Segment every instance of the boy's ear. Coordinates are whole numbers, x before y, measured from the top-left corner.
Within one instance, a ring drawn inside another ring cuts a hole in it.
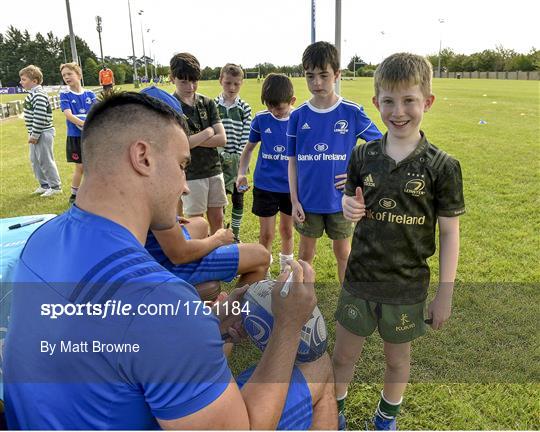
[[[433,94],[424,100],[424,112],[427,112],[432,106],[435,100],[435,96]]]
[[[339,69],[336,73],[335,71],[335,82],[339,81],[341,76],[341,72]]]
[[[294,105],[294,104],[296,101],[297,100],[295,96],[293,96],[290,101],[289,104],[290,105]]]
[[[377,96],[373,96],[372,98],[372,102],[377,109],[378,110],[380,111],[380,108]]]
[[[169,73],[169,78],[170,82],[174,84],[175,83],[175,79],[173,75],[171,74],[173,73]]]

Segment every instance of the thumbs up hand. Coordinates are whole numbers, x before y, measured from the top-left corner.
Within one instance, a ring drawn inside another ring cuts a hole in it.
[[[344,218],[348,220],[354,222],[360,221],[362,217],[364,217],[366,213],[365,208],[366,208],[364,200],[363,193],[361,187],[357,187],[355,191],[355,196],[343,195],[342,202]]]

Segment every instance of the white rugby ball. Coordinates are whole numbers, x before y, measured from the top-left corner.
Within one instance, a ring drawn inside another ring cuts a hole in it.
[[[76,117],[83,121],[86,121],[87,114],[76,114],[75,117]],[[83,128],[82,126],[76,125],[75,126],[80,130],[84,129]]]
[[[273,318],[271,304],[271,292],[274,285],[275,281],[271,280],[265,280],[251,284],[244,296],[244,304],[247,302],[249,307],[243,307],[242,312],[243,324],[246,331],[253,343],[263,352],[266,347],[268,342],[273,328]],[[326,351],[327,345],[327,331],[325,321],[318,307],[316,306],[310,317],[301,330],[301,338],[297,353],[296,362],[298,364],[310,362],[315,360],[322,356]]]

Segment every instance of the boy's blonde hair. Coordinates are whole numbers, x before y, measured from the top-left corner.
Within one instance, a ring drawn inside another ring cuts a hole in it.
[[[433,72],[431,63],[424,57],[409,53],[395,53],[385,59],[377,68],[374,74],[374,79],[375,95],[377,98],[381,89],[392,91],[402,86],[411,86],[418,85],[424,96],[429,97],[432,93],[432,78]]]
[[[80,78],[82,78],[82,71],[80,67],[77,63],[73,62],[69,62],[71,63],[67,63],[61,64],[59,69],[61,74],[64,68],[67,68],[75,72],[79,77]]]
[[[244,73],[241,67],[238,65],[232,63],[228,63],[224,66],[223,66],[220,72],[220,79],[222,79],[225,74],[228,74],[234,77],[240,77],[242,80],[244,77]]]
[[[38,84],[42,84],[43,80],[43,74],[40,68],[34,65],[28,65],[19,71],[19,76],[26,75],[29,79],[37,81]]]

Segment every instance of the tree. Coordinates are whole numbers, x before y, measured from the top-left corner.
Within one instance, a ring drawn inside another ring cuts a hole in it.
[[[83,65],[88,58],[92,58],[96,64],[100,63],[96,55],[89,47],[86,42],[77,36],[75,36],[75,41],[77,52],[78,57]],[[66,47],[70,47],[70,40],[68,35],[63,40],[66,46]],[[68,61],[71,61],[72,58],[71,53],[69,50]]]
[[[83,74],[84,82],[85,86],[94,86],[99,85],[99,74],[100,66],[97,61],[92,58],[93,57],[88,57],[84,62],[82,70],[83,70]]]
[[[362,60],[359,56],[355,54],[351,59],[347,65],[347,69],[354,72],[354,71],[367,65],[367,63]]]

